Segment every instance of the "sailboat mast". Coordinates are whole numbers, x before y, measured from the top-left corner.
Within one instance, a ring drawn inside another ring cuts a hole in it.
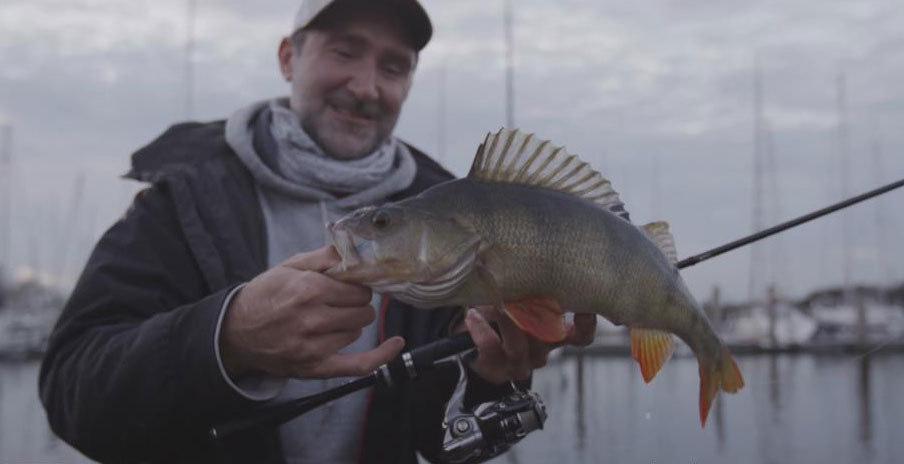
[[[753,130],[752,211],[752,225],[753,233],[762,230],[764,226],[762,193],[763,189],[763,104],[763,97],[762,82],[760,66],[757,59],[754,68],[753,95],[754,99]],[[760,286],[763,269],[763,259],[764,251],[761,245],[754,245],[750,251],[750,263],[748,287],[748,296],[751,303],[759,298],[761,290]]]
[[[184,73],[184,116],[186,120],[191,120],[194,115],[194,59],[195,35],[196,0],[187,0],[186,35]]]
[[[892,277],[892,271],[888,253],[885,251],[888,244],[887,231],[886,229],[885,202],[880,199],[874,204],[875,209],[874,224],[876,232],[876,243],[878,266],[878,275],[877,284],[882,285],[887,284]],[[882,143],[878,136],[874,134],[871,146],[874,176],[874,181],[880,183],[885,179],[884,170]]]
[[[506,126],[509,128],[515,128],[514,105],[514,48],[513,25],[513,17],[511,0],[504,0],[504,18],[505,40],[505,64],[506,72],[505,76],[506,94]]]
[[[840,174],[841,198],[847,198],[850,194],[850,165],[849,140],[847,114],[846,79],[844,72],[839,72],[836,83],[836,98],[838,123],[837,128]],[[841,215],[842,225],[842,252],[843,292],[846,302],[850,303],[849,299],[852,284],[851,229],[851,218],[848,211]]]
[[[445,161],[447,147],[446,136],[446,108],[447,104],[446,95],[446,66],[444,60],[440,65],[438,71],[437,100],[437,151],[440,162]]]
[[[2,136],[2,146],[0,146],[0,287],[4,286],[3,277],[5,272],[11,272],[11,254],[10,250],[11,234],[12,184],[13,180],[12,171],[12,146],[13,128],[11,124],[0,125],[0,136]]]

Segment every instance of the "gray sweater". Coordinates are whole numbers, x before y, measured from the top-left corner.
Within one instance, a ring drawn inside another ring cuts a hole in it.
[[[279,169],[278,157],[287,155],[280,152],[270,130],[270,101],[263,101],[238,110],[227,120],[226,131],[227,142],[251,172],[257,183],[256,188],[264,216],[268,248],[268,265],[273,267],[295,254],[319,248],[330,242],[324,225],[359,207],[383,202],[387,197],[408,187],[416,174],[415,161],[403,143],[399,143],[393,170],[383,181],[372,187],[338,198],[330,192],[290,181]],[[287,423],[280,428],[284,454],[288,464],[324,462],[355,462],[366,412],[368,391],[361,391],[325,405]],[[229,383],[240,393],[249,398],[264,401],[282,401],[318,393],[346,382],[350,378],[314,379],[283,379],[255,376],[232,380],[223,372]],[[376,322],[363,330],[361,337],[341,352],[363,352],[378,346]],[[371,305],[379,309],[380,297],[375,294]],[[235,292],[224,303],[224,312]],[[286,100],[278,100],[279,104],[287,105]]]

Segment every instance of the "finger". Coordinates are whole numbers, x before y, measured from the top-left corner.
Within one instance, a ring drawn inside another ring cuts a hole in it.
[[[328,245],[312,251],[297,254],[289,258],[280,265],[292,268],[296,270],[322,272],[339,263],[341,259],[338,253],[332,245]]]
[[[502,332],[502,345],[506,355],[506,362],[509,372],[515,380],[523,380],[530,377],[531,366],[530,351],[528,346],[527,335],[513,322],[508,317],[501,317],[499,323],[499,331]]]
[[[360,306],[334,306],[322,305],[310,310],[305,315],[305,320],[299,323],[308,331],[315,333],[326,333],[348,331],[361,329],[371,324],[376,318],[376,311],[370,305]]]
[[[298,361],[307,362],[326,359],[336,354],[342,349],[346,347],[358,339],[361,336],[362,330],[354,330],[317,335],[304,341],[304,356]]]
[[[297,276],[297,282],[295,286],[302,295],[303,303],[318,302],[333,306],[362,306],[371,302],[372,296],[372,290],[364,286],[339,281],[325,275],[314,272],[306,272]]]
[[[479,305],[471,307],[478,311],[483,318],[490,322],[494,322],[501,315],[499,310],[497,310],[495,306],[489,305]]]
[[[530,367],[534,369],[544,367],[548,361],[548,356],[551,349],[550,345],[547,344],[535,339],[530,339],[528,343],[528,348],[530,364]]]
[[[355,376],[363,376],[369,374],[381,365],[387,363],[399,355],[405,344],[403,337],[392,337],[376,348],[366,352],[356,353],[342,353],[333,355],[316,367],[305,373],[311,377],[320,378]]]
[[[596,314],[583,313],[581,314],[575,314],[573,322],[568,329],[566,340],[567,344],[584,347],[589,345],[594,341],[597,324]]]
[[[506,352],[509,356],[520,357],[525,357],[528,349],[527,344],[527,339],[524,332],[508,317],[499,317],[496,321],[499,327],[504,347]]]
[[[465,323],[477,349],[479,358],[494,358],[503,359],[505,354],[502,345],[502,341],[483,316],[476,310],[472,308],[468,310],[467,314],[465,318]]]
[[[509,317],[500,317],[497,322],[499,326],[502,337],[502,343],[510,373],[517,379],[526,379],[530,374],[530,362],[527,336]]]

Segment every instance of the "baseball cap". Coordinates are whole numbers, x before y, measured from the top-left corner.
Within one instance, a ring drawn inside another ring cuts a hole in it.
[[[416,50],[420,51],[429,41],[432,35],[432,25],[426,12],[417,0],[303,0],[295,16],[292,27],[292,33],[316,23],[317,20],[329,15],[340,15],[346,12],[350,12],[363,6],[372,8],[378,5],[384,5],[388,9],[393,9],[407,29],[407,36]]]

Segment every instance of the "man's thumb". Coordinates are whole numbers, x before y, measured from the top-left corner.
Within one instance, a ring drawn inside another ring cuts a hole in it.
[[[283,266],[304,271],[309,271],[322,272],[339,263],[341,259],[335,249],[332,245],[328,245],[321,248],[307,252],[299,253],[289,258],[280,264]]]

